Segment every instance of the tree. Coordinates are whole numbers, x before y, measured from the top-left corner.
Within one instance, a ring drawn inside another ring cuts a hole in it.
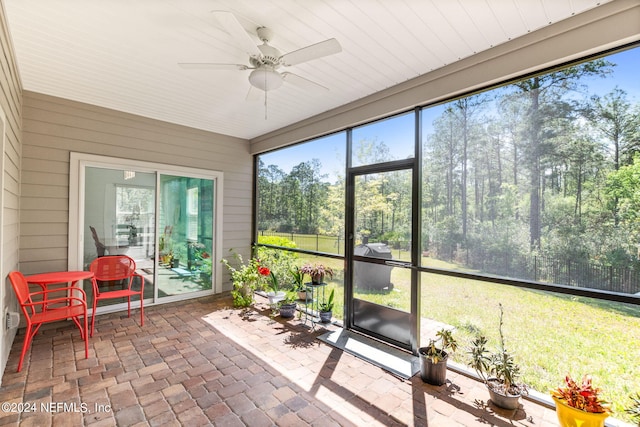
[[[634,154],[640,149],[640,112],[632,109],[631,105],[627,100],[627,92],[616,87],[613,91],[601,97],[597,96],[593,96],[591,100],[592,105],[586,116],[594,120],[594,125],[607,140],[611,143],[613,151],[613,159],[615,170],[618,170],[624,164],[628,165],[632,163]]]
[[[532,249],[539,248],[541,243],[541,208],[542,204],[541,195],[541,161],[545,155],[546,143],[553,134],[553,126],[545,126],[558,117],[558,113],[564,111],[557,108],[559,102],[567,92],[578,90],[580,79],[589,76],[604,76],[609,73],[611,64],[604,60],[600,59],[565,68],[551,73],[539,75],[514,83],[512,86],[523,95],[528,104],[526,139],[528,143],[527,147],[528,157],[527,162],[529,169],[529,192],[530,208],[529,215],[530,245]]]
[[[614,169],[618,170],[622,165],[628,165],[633,161],[633,157],[640,147],[640,111],[631,109],[631,105],[626,98],[626,92],[616,87],[613,91],[601,97],[595,96],[591,98],[591,105],[587,112],[587,117],[593,120],[593,125],[609,142],[613,151],[613,159]],[[619,220],[618,203],[613,199],[610,205],[616,225]]]

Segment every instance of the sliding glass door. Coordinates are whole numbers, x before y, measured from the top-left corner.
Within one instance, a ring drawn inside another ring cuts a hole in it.
[[[212,280],[213,214],[214,184],[212,180],[199,178],[169,175],[159,175],[159,244],[158,294],[160,298],[208,290],[212,290]]]
[[[86,167],[84,173],[85,184],[84,189],[83,221],[85,225],[83,247],[83,269],[88,269],[89,265],[96,257],[114,255],[127,255],[135,260],[138,273],[146,278],[145,298],[152,298],[154,294],[153,281],[154,271],[155,215],[156,173],[98,167]],[[89,283],[85,288],[89,301],[92,301],[92,288]],[[103,304],[115,304],[125,301],[107,300]]]
[[[72,153],[71,162],[69,252],[69,269],[88,269],[90,263],[97,257],[122,254],[132,257],[137,265],[137,272],[145,278],[145,299],[150,303],[189,298],[213,293],[221,279],[220,265],[222,239],[220,234],[222,174],[214,172]],[[114,311],[123,306],[124,301],[110,300]],[[84,287],[91,302],[92,293],[91,284],[87,282]]]

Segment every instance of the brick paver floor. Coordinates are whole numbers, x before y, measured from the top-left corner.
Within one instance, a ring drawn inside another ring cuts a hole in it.
[[[502,411],[487,403],[487,392],[482,384],[463,375],[448,371],[448,383],[439,387],[424,384],[418,375],[405,381],[379,368],[316,339],[325,329],[311,330],[296,319],[287,321],[271,316],[266,301],[261,299],[249,310],[232,309],[230,297],[208,297],[145,308],[145,326],[140,328],[136,311],[128,318],[122,313],[105,314],[96,318],[96,331],[90,341],[90,357],[85,360],[82,340],[72,322],[64,322],[37,333],[21,373],[16,372],[24,331],[20,331],[13,345],[0,390],[0,425],[41,426],[205,426],[479,426],[556,426],[555,412],[525,399],[518,411]]]

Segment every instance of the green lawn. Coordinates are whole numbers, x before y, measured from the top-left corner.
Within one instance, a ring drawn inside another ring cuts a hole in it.
[[[467,358],[466,349],[477,332],[487,336],[492,347],[498,344],[499,302],[505,307],[504,326],[507,348],[514,353],[522,369],[523,379],[531,388],[544,393],[560,384],[567,373],[578,378],[587,373],[591,374],[595,385],[603,389],[604,397],[611,402],[616,419],[631,420],[622,410],[630,403],[629,395],[640,391],[640,307],[611,302],[531,290],[479,281],[422,273],[422,317],[453,325],[461,348],[454,356],[455,361],[466,364]],[[409,298],[410,270],[394,268],[390,277],[395,289],[390,293],[380,292],[361,293],[357,296],[380,304],[408,310]],[[342,319],[343,307],[343,262],[339,260],[301,257],[299,262],[320,261],[331,266],[338,272],[327,290],[336,288],[334,316]],[[443,262],[425,259],[424,262],[437,267],[456,268]]]
[[[477,333],[486,334],[492,347],[498,344],[499,303],[505,307],[504,326],[507,349],[514,353],[522,369],[523,381],[536,390],[543,393],[560,385],[565,375],[570,374],[577,379],[588,373],[592,375],[595,386],[600,387],[605,398],[610,401],[616,418],[630,421],[623,409],[631,403],[629,396],[640,391],[640,307],[632,305],[532,290],[480,281],[422,273],[422,318],[436,320],[453,326],[461,348],[454,356],[455,361],[466,364],[469,343]],[[410,269],[394,268],[390,277],[395,289],[391,292],[363,292],[356,294],[358,298],[401,309],[409,310],[410,280]],[[327,289],[336,288],[334,317],[343,317],[343,261],[325,258],[300,256],[300,262],[319,261],[331,266],[337,273]],[[423,258],[422,265],[450,269],[461,267],[429,258]],[[320,250],[336,253],[335,240],[319,239]],[[307,236],[304,242],[295,237],[299,247],[315,250],[314,236]],[[394,257],[405,258],[400,254],[394,253]]]

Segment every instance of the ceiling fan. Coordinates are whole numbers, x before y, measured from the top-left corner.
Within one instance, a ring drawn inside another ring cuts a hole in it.
[[[279,88],[285,81],[306,89],[312,89],[328,90],[326,87],[298,75],[288,72],[281,72],[277,69],[298,64],[341,52],[342,48],[339,42],[333,38],[284,54],[269,44],[274,32],[265,27],[258,27],[256,31],[258,38],[262,41],[262,45],[257,45],[240,23],[233,13],[226,11],[212,11],[214,15],[223,27],[249,55],[249,65],[243,64],[217,63],[180,63],[180,67],[192,69],[237,70],[252,70],[248,78],[251,86],[266,92]],[[250,90],[248,98],[252,95]]]

